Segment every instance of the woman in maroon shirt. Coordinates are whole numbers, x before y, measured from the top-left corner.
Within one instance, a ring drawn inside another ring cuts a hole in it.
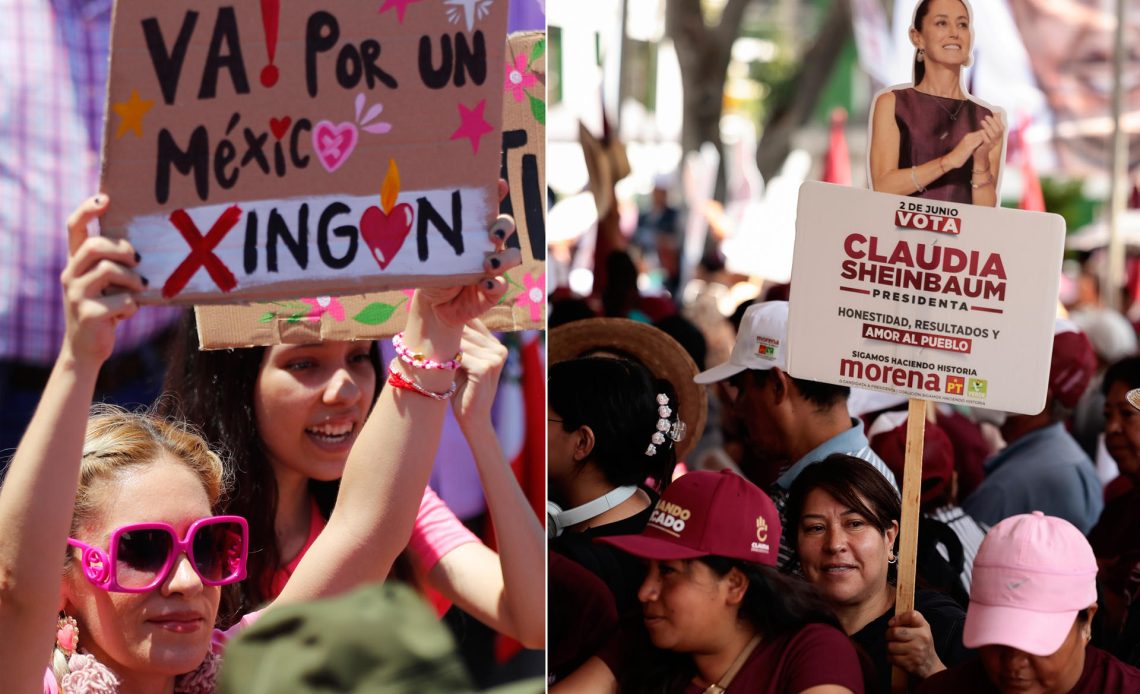
[[[639,623],[623,625],[602,652],[552,688],[551,692],[672,692],[692,694],[779,692],[834,694],[864,691],[862,671],[853,645],[837,627],[833,616],[807,586],[775,570],[782,528],[774,504],[757,486],[730,472],[695,471],[682,476],[664,492],[642,534],[599,538],[604,542],[648,561],[648,573],[638,593],[642,608]]]
[[[1096,561],[1088,541],[1068,521],[1036,512],[1006,518],[990,530],[975,560],[970,604],[963,637],[966,645],[979,648],[981,659],[940,673],[923,682],[921,693],[959,692],[1032,692],[1042,694],[1092,694],[1140,691],[1140,671],[1090,645],[1092,617],[1097,610]]]
[[[921,0],[916,8],[910,38],[916,49],[913,87],[886,90],[877,96],[872,111],[870,162],[871,187],[877,191],[961,203],[996,206],[1005,128],[1001,116],[970,98],[963,87],[961,69],[969,64],[973,28],[970,7],[961,0]]]

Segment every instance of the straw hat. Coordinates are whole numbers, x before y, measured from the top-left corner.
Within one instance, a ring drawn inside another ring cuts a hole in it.
[[[650,325],[623,318],[592,318],[571,322],[550,330],[548,338],[548,360],[551,364],[597,353],[611,354],[637,361],[646,367],[655,377],[669,381],[677,393],[680,419],[687,425],[687,435],[677,446],[677,455],[679,460],[692,449],[703,433],[707,411],[707,394],[705,388],[696,384],[692,379],[698,372],[696,364],[680,344],[666,333]]]

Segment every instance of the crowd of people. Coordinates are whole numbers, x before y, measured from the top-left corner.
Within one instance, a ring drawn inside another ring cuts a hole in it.
[[[1044,407],[1034,414],[1010,414],[962,405],[928,406],[919,501],[916,582],[912,610],[897,609],[903,477],[908,421],[907,398],[791,376],[788,319],[800,287],[731,276],[708,250],[689,287],[654,280],[659,273],[676,280],[676,269],[665,261],[680,242],[678,215],[656,189],[650,211],[624,232],[615,213],[598,220],[593,296],[553,291],[550,320],[550,495],[557,513],[569,518],[549,545],[551,692],[838,692],[943,691],[1084,693],[1140,691],[1140,526],[1136,451],[1140,450],[1140,365],[1134,324],[1108,309],[1087,289],[1058,303]],[[969,4],[960,0],[919,0],[913,16],[914,83],[881,92],[872,108],[869,172],[873,190],[958,203],[995,206],[1004,157],[1005,115],[967,94],[962,71],[972,58],[974,27]],[[589,379],[608,385],[585,417],[566,405]],[[697,442],[661,436],[685,427],[686,417],[698,418],[705,433]],[[693,382],[705,388],[699,414],[686,413],[686,390]],[[724,306],[747,283],[754,298]],[[623,486],[631,490],[612,505],[603,500]],[[640,372],[636,385],[610,374]],[[632,347],[636,334],[655,347]]]
[[[903,671],[917,691],[1131,691],[1140,686],[1140,611],[1133,606],[1140,589],[1136,490],[1140,424],[1140,355],[1101,365],[1091,341],[1071,320],[1057,319],[1044,409],[1031,417],[946,405],[932,406],[925,432],[915,610],[894,613],[906,419],[906,399],[797,378],[786,373],[788,301],[757,301],[737,313],[737,336],[724,362],[703,371],[691,354],[725,352],[711,343],[689,351],[659,327],[626,318],[592,317],[561,324],[550,332],[549,493],[563,519],[549,545],[550,679],[553,691],[819,691],[888,692],[893,668]],[[1089,451],[1079,445],[1073,415],[1088,398],[1103,402],[1103,423]],[[683,428],[678,413],[700,420],[703,441],[676,442],[665,434]],[[694,383],[710,388],[700,415],[685,411],[686,390]],[[1104,484],[1093,461],[1100,454],[1114,461],[1120,475]],[[605,391],[586,394],[579,383],[606,382]],[[613,504],[598,501],[624,488]],[[763,595],[760,610],[748,595]]]

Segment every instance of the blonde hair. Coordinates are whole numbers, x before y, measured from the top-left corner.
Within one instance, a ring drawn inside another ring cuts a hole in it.
[[[184,465],[197,475],[203,486],[212,509],[217,509],[232,484],[232,473],[220,457],[210,449],[206,441],[187,423],[169,418],[163,418],[147,412],[131,412],[116,406],[100,404],[93,407],[87,425],[80,469],[80,477],[73,513],[70,536],[76,536],[80,528],[92,520],[101,510],[101,498],[96,489],[99,483],[127,473],[132,469],[152,464],[165,453],[175,461]],[[57,645],[53,653],[52,669],[59,683],[70,672],[69,662]],[[65,572],[70,568],[72,553],[69,547]]]
[[[206,441],[187,423],[142,412],[130,412],[115,406],[101,404],[94,407],[88,421],[80,470],[80,477],[71,526],[72,536],[99,511],[100,499],[92,492],[97,483],[114,477],[132,468],[153,464],[164,452],[199,476],[212,508],[217,508],[230,487],[232,474],[221,458],[210,449]]]

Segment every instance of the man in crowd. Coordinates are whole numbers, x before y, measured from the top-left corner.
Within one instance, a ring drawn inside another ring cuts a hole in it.
[[[986,480],[962,503],[966,512],[976,520],[991,526],[1010,516],[1038,511],[1065,519],[1087,534],[1095,524],[1103,507],[1102,489],[1091,460],[1066,429],[1064,424],[1087,387],[1096,368],[1096,357],[1089,339],[1070,321],[1058,320],[1055,331],[1045,407],[1035,415],[1006,415],[1000,430],[1008,445],[986,462]]]
[[[750,306],[744,314],[729,361],[698,374],[694,380],[702,384],[722,382],[734,414],[742,421],[756,464],[741,471],[758,485],[767,488],[780,513],[785,533],[791,532],[784,513],[788,491],[798,475],[808,466],[834,453],[848,454],[863,459],[880,471],[897,488],[893,474],[870,447],[861,422],[849,416],[847,404],[850,388],[792,377],[786,371],[788,346],[787,333],[788,305],[787,301],[769,301]],[[786,567],[791,560],[790,542],[781,541],[779,566]]]

